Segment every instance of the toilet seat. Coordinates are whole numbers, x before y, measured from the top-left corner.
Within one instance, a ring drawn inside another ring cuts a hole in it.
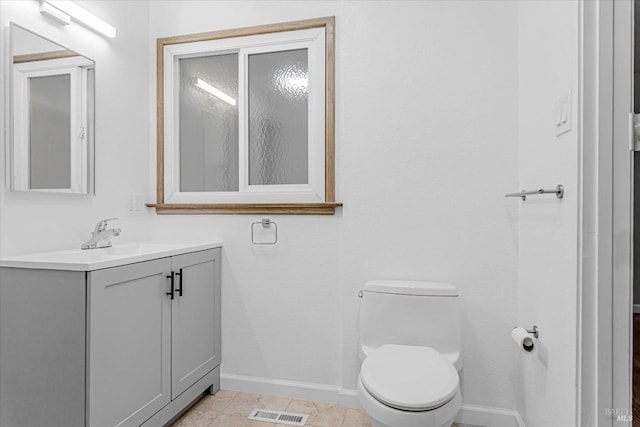
[[[384,404],[397,409],[408,411],[428,411],[439,407],[445,404],[455,396],[459,386],[459,379],[458,374],[453,364],[433,348],[427,347],[386,344],[371,353],[364,361],[361,368],[361,380],[364,387],[372,396]]]

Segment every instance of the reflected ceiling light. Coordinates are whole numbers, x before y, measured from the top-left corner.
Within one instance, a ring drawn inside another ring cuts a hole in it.
[[[69,25],[71,22],[71,17],[67,14],[56,8],[46,2],[40,2],[40,13],[49,17],[53,19],[59,23],[63,25]]]
[[[206,91],[212,95],[229,104],[235,107],[236,103],[236,100],[208,83],[199,78],[198,77],[196,86]]]
[[[287,64],[276,70],[273,76],[272,83],[275,89],[288,96],[294,96],[299,98],[306,97],[308,93],[309,79],[307,70],[300,67],[295,64]]]
[[[300,91],[304,91],[308,90],[308,73],[303,73],[305,74],[300,74],[288,76],[285,80],[285,86],[291,91],[297,92]]]
[[[42,0],[41,5],[46,5],[57,9],[63,13],[68,15],[76,21],[108,37],[112,38],[116,38],[116,28],[107,23],[72,1],[66,0]]]

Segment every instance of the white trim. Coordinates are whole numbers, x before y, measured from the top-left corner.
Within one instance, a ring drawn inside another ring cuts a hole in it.
[[[603,35],[598,32],[607,6],[596,2],[580,3],[579,31],[579,77],[578,128],[580,144],[579,165],[579,177],[580,189],[578,242],[579,266],[579,280],[577,306],[577,322],[576,377],[577,381],[576,418],[579,425],[596,425],[602,412],[597,405],[598,364],[597,333],[597,296],[598,274],[597,260],[599,240],[597,207],[598,199],[598,132],[601,127],[599,115],[602,109],[598,102],[606,89],[598,80],[601,66],[607,62],[602,60],[609,49],[601,50],[601,44],[605,43]]]
[[[74,68],[70,73],[71,82],[70,95],[71,102],[70,117],[70,188],[71,192],[82,192],[83,184],[82,168],[80,164],[82,160],[82,140],[80,137],[80,128],[85,121],[82,117],[86,114],[86,110],[82,110],[83,105],[82,98],[84,92],[81,87],[82,81],[82,68]]]
[[[335,386],[313,383],[272,379],[232,374],[221,374],[221,389],[243,392],[286,397],[332,403],[337,403],[344,408],[361,409],[356,390],[345,389]],[[492,427],[526,427],[518,411],[513,410],[475,405],[464,404],[455,422],[473,425]]]
[[[633,3],[629,0],[613,2],[614,12],[614,62],[613,79],[614,83],[613,106],[613,151],[612,178],[605,177],[604,183],[611,185],[608,189],[614,197],[607,206],[613,210],[612,225],[612,258],[611,297],[612,323],[598,338],[606,339],[606,334],[610,334],[612,338],[611,346],[612,388],[612,408],[631,409],[632,349],[632,241],[633,177],[632,154],[629,149],[631,136],[628,119],[633,107]],[[614,422],[616,426],[631,425],[631,422]],[[607,282],[598,285],[607,287]]]
[[[239,147],[238,154],[239,170],[238,187],[241,192],[247,187],[249,180],[249,149],[248,145],[249,137],[249,120],[248,101],[249,97],[248,78],[248,60],[247,56],[238,51],[238,141]]]
[[[584,213],[588,197],[585,193],[586,186],[584,180],[585,158],[584,106],[585,96],[584,86],[585,80],[583,64],[585,60],[584,50],[585,40],[584,34],[585,16],[585,9],[583,3],[579,3],[578,22],[578,76],[577,107],[578,125],[576,129],[578,136],[578,179],[577,183],[578,193],[578,203],[577,264],[576,311],[576,352],[575,367],[576,391],[574,396],[575,408],[575,424],[580,425],[582,406],[582,350],[583,346],[582,327],[583,307],[584,301],[583,288],[585,284],[585,266],[589,263],[584,261],[585,251],[585,235],[586,227]]]
[[[325,31],[323,27],[319,36],[314,40],[309,48],[308,63],[308,80],[309,84],[308,97],[309,120],[308,137],[309,150],[308,157],[308,166],[309,186],[315,190],[318,197],[324,202],[326,191],[325,186],[326,154],[326,117],[325,113],[326,99],[326,80],[325,53],[326,49],[325,42]]]
[[[582,298],[583,304],[579,313],[581,352],[579,363],[580,382],[577,388],[580,400],[579,425],[606,427],[630,425],[618,422],[606,413],[606,409],[630,407],[631,387],[630,363],[631,259],[631,155],[629,148],[627,119],[630,108],[631,80],[631,31],[632,4],[629,0],[594,2],[582,1],[581,80],[582,87],[581,128],[584,143],[583,162],[584,196],[582,204],[585,229],[582,250],[583,267]]]
[[[0,100],[4,100],[4,102],[0,101],[1,106],[5,112],[0,119],[3,125],[3,131],[1,144],[4,145],[4,164],[5,168],[4,179],[5,188],[10,191],[14,191],[12,178],[13,174],[13,120],[12,107],[13,103],[12,76],[12,59],[13,55],[12,48],[12,28],[15,24],[12,23],[4,28],[0,28],[4,33],[4,45],[0,45],[3,49],[4,54],[1,54],[0,61],[1,66],[0,73]]]
[[[456,419],[456,422],[466,424],[477,426],[498,427],[526,427],[524,422],[520,415],[517,411],[512,410],[475,405],[463,404],[461,411]]]
[[[213,50],[218,51],[236,51],[242,48],[275,45],[292,42],[309,42],[324,34],[324,28],[314,28],[305,30],[285,31],[281,32],[231,38],[213,40],[187,43],[181,43],[165,46],[165,54],[168,53],[172,56],[177,56],[192,55],[197,56],[200,54],[209,53]]]
[[[341,389],[338,393],[338,398],[337,403],[341,406],[346,408],[357,409],[362,409],[360,402],[358,398],[356,390],[345,389]]]
[[[12,191],[21,190],[27,190],[29,187],[29,170],[28,137],[28,101],[29,97],[27,79],[14,69],[12,83],[13,83],[12,92],[13,101],[9,108],[13,113],[11,126],[12,128],[12,137],[8,144],[12,147],[10,160],[12,174],[10,177],[11,187]]]
[[[177,104],[174,98],[174,86],[179,86],[179,79],[175,76],[179,76],[178,70],[175,70],[173,56],[169,50],[169,46],[164,46],[164,62],[163,66],[164,72],[163,92],[164,110],[164,170],[164,197],[166,202],[176,190],[179,189],[179,161],[177,158],[177,144],[173,144],[173,141],[178,139],[176,129],[174,128],[173,111],[177,109]]]
[[[227,192],[174,192],[169,197],[165,197],[165,203],[169,204],[180,203],[244,203],[248,202],[255,203],[273,203],[277,197],[277,203],[320,203],[322,201],[314,191],[298,191],[253,193],[249,194],[231,191]]]
[[[89,70],[82,67],[80,75],[80,91],[79,95],[80,109],[81,112],[78,125],[78,137],[80,146],[78,155],[79,173],[79,192],[84,193],[89,193],[90,182],[89,175],[90,168],[88,156],[89,150],[88,145],[89,139],[88,134],[89,98],[89,81],[88,74]]]
[[[322,384],[281,380],[240,375],[230,374],[221,374],[221,388],[228,390],[276,396],[282,396],[301,399],[333,403],[337,403],[341,387]]]

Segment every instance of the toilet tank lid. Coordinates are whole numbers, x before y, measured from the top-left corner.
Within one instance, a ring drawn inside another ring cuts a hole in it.
[[[370,280],[365,283],[364,292],[370,292],[405,295],[428,296],[458,296],[457,288],[453,285],[444,283],[421,281],[389,280]]]

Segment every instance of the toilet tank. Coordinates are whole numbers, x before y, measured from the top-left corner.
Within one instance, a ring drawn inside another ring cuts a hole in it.
[[[449,284],[418,281],[373,280],[366,282],[362,296],[358,322],[359,355],[362,362],[369,352],[385,344],[396,344],[432,347],[452,362],[459,371],[462,367],[459,296],[456,287]]]

